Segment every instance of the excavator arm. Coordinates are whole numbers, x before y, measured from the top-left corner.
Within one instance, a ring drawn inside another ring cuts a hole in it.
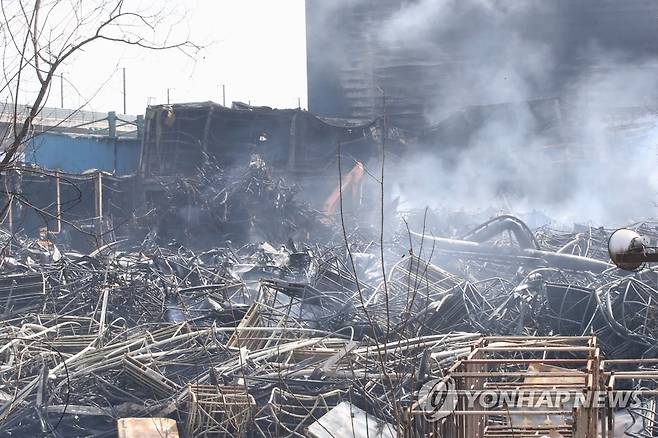
[[[323,207],[322,212],[328,217],[333,216],[338,210],[340,204],[341,192],[344,199],[347,193],[350,195],[353,201],[358,202],[360,187],[364,174],[364,167],[362,163],[357,161],[357,163],[351,171],[342,177],[342,184],[338,185],[325,201]]]

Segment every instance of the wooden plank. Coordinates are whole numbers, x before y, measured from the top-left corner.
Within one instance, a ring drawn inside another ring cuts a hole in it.
[[[168,418],[123,418],[118,420],[117,425],[119,438],[179,438],[176,421]]]

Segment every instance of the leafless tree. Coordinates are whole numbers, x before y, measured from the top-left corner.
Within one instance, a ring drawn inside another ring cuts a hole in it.
[[[7,127],[0,134],[2,149],[0,156],[0,175],[12,166],[20,156],[23,146],[30,137],[32,129],[45,104],[54,79],[64,65],[102,41],[137,46],[148,50],[179,49],[190,55],[200,48],[188,40],[171,41],[172,31],[176,24],[165,10],[151,11],[132,9],[127,3],[143,3],[132,0],[1,0],[0,5],[0,45],[3,73],[0,83],[0,92],[10,96],[11,108],[6,108],[1,121]],[[19,106],[19,102],[30,102],[26,107]]]

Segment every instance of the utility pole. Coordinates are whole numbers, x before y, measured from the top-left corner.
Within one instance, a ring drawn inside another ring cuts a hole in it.
[[[63,110],[64,106],[64,92],[63,77],[63,73],[61,73],[60,76],[60,106]]]
[[[167,104],[170,104],[170,88],[167,88]]]
[[[124,115],[127,114],[126,103],[126,68],[123,68],[123,113]]]

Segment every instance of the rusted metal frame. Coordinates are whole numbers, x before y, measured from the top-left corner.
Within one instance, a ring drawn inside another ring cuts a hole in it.
[[[466,378],[462,380],[465,384],[465,389],[478,391],[484,389],[484,384],[486,377],[488,367],[486,364],[470,363],[467,362],[462,365],[466,368],[466,373],[463,373]],[[464,431],[466,437],[471,437],[479,438],[484,436],[486,426],[488,417],[486,413],[481,417],[470,417],[466,420],[467,424],[467,430]],[[470,359],[484,358],[486,350],[477,348],[469,358]]]
[[[524,341],[528,342],[539,341],[543,341],[548,343],[552,343],[562,341],[569,341],[573,343],[583,341],[589,341],[591,338],[591,336],[488,336],[484,338],[487,342],[510,341]]]
[[[477,355],[487,353],[497,353],[506,352],[511,354],[520,353],[529,353],[550,351],[565,352],[572,352],[575,346],[567,347],[555,347],[555,339],[547,338],[534,338],[541,342],[536,342],[529,348],[527,342],[520,346],[511,345],[506,348],[489,347],[489,339],[483,338],[475,344],[472,352],[466,359],[456,362],[450,369],[446,378],[455,378],[458,388],[472,389],[477,383],[477,379],[489,377],[502,377],[516,375],[522,377],[526,377],[535,375],[549,377],[557,377],[558,373],[567,376],[574,376],[585,377],[582,372],[574,373],[569,372],[561,373],[549,372],[533,373],[528,372],[520,373],[485,371],[478,372],[469,370],[474,366],[486,366],[510,364],[541,363],[541,360],[533,361],[524,361],[528,358],[516,359],[494,359],[490,360],[476,357]],[[459,410],[459,405],[454,418],[460,437],[481,436],[479,427],[484,424],[490,411]],[[566,363],[575,364],[581,364],[588,363],[590,370],[595,362],[598,368],[598,351],[596,347],[596,341],[589,337],[582,337],[579,339],[563,338],[564,341],[582,341],[587,340],[588,347],[576,347],[579,351],[588,353],[588,358],[572,360],[567,359]],[[478,420],[460,418],[460,414],[465,412],[475,412],[467,415],[477,417],[477,413],[481,413],[483,417]],[[412,408],[407,414],[412,417],[425,411]],[[591,413],[585,416],[584,425],[591,427]],[[587,388],[574,388],[571,384],[571,391],[578,393]],[[540,348],[537,343],[545,342],[544,348]],[[523,388],[522,381],[514,385]],[[572,411],[562,411],[563,414],[572,414]],[[420,400],[413,405],[418,406],[422,401]],[[535,413],[538,411],[529,411],[529,413]],[[525,337],[518,340],[527,340]],[[590,379],[590,383],[596,382]]]
[[[476,371],[472,372],[457,372],[449,374],[453,377],[464,377],[468,378],[489,377],[570,377],[575,376],[580,377],[584,377],[582,372],[509,372],[485,372]],[[475,364],[463,363],[467,370],[470,365],[477,365]]]
[[[599,378],[600,364],[601,359],[596,337],[592,337],[588,343],[593,350],[590,352],[590,356],[587,367],[587,392],[603,391],[602,383]],[[599,420],[599,408],[598,407],[587,406],[583,411],[587,416],[587,433],[586,437],[596,437]]]
[[[636,359],[603,359],[601,362],[604,367],[609,364],[633,364],[631,365],[638,364],[658,364],[658,358],[640,358]]]
[[[643,371],[623,371],[607,372],[603,374],[606,376],[614,376],[616,380],[629,379],[658,379],[658,371],[653,371],[645,370]]]
[[[500,359],[463,359],[462,362],[467,363],[494,364],[530,364],[534,363],[549,364],[586,364],[589,359],[588,358],[576,359],[569,358],[561,359],[510,359],[502,358]]]
[[[488,392],[497,394],[508,393],[512,390],[519,393],[529,393],[535,390],[540,390],[545,393],[552,394],[563,394],[567,393],[572,394],[577,394],[583,392],[582,388],[575,388],[573,384],[554,384],[548,383],[543,385],[535,384],[527,384],[523,382],[518,382],[510,383],[506,387],[504,383],[495,382],[486,382],[485,387]]]

